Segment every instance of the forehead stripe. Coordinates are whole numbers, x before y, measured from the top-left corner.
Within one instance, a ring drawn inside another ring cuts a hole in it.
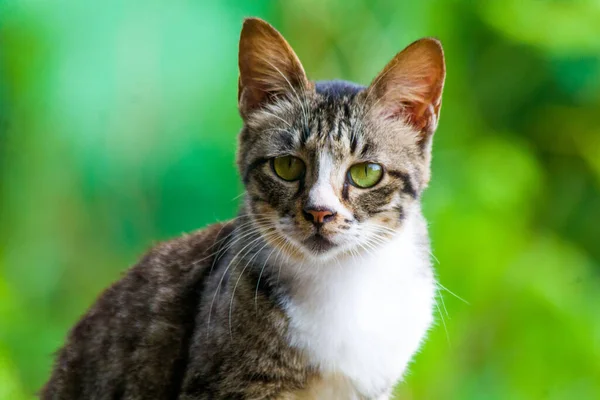
[[[322,129],[322,123],[321,118],[317,118],[317,134],[319,135],[321,133]]]
[[[365,143],[365,144],[361,150],[361,157],[366,158],[368,154],[370,149],[370,145],[369,143]]]
[[[294,146],[294,137],[291,133],[286,131],[285,133],[281,134],[280,139],[282,146],[286,148],[286,150],[290,151],[293,150]]]
[[[358,144],[358,140],[356,132],[353,129],[350,136],[350,150],[352,154],[354,154],[356,150]]]
[[[351,116],[350,112],[350,108],[348,103],[347,101],[343,103],[344,113],[344,117],[349,123],[350,119],[350,115]],[[349,99],[350,100],[352,97]]]
[[[337,140],[341,140],[343,131],[342,130],[342,122],[341,118],[338,122],[337,129]]]

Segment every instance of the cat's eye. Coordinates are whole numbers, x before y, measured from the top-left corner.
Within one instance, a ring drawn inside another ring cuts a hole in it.
[[[288,156],[277,157],[272,160],[272,165],[273,169],[277,176],[284,180],[289,181],[295,181],[300,179],[304,174],[306,168],[304,162],[300,159],[294,156],[286,155]]]
[[[350,183],[360,188],[368,188],[376,185],[381,179],[383,175],[383,169],[381,165],[374,163],[366,162],[356,164],[351,167],[348,172],[348,176]]]

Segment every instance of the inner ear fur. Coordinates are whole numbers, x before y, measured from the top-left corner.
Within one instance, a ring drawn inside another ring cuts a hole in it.
[[[240,113],[244,117],[253,111],[263,106],[278,96],[289,94],[295,91],[304,90],[310,86],[302,65],[292,48],[278,31],[265,21],[257,18],[249,18],[244,21],[239,44],[239,68],[240,74],[238,84],[238,102]]]
[[[369,94],[373,99],[373,103],[380,117],[389,118],[400,118],[411,124],[418,132],[420,141],[427,141],[434,132],[437,127],[440,112],[445,75],[445,63],[443,49],[439,40],[432,38],[425,38],[412,43],[392,59],[373,81],[369,88]]]

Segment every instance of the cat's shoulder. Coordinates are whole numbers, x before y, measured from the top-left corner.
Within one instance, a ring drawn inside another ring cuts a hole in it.
[[[213,263],[230,238],[234,228],[233,222],[229,221],[214,224],[190,233],[186,233],[179,237],[173,238],[156,244],[143,256],[137,266],[146,272],[153,273],[160,275],[163,273],[174,272],[184,273],[189,272]]]
[[[211,225],[203,229],[188,233],[176,238],[157,243],[147,251],[135,265],[124,272],[123,276],[101,293],[91,310],[91,314],[100,309],[111,308],[116,304],[120,306],[132,308],[139,306],[143,308],[147,306],[147,302],[153,302],[161,313],[169,310],[170,306],[178,307],[182,301],[188,301],[201,287],[212,266],[231,236],[234,227],[232,222],[225,222]]]
[[[90,398],[102,393],[118,393],[126,387],[130,398],[168,398],[173,380],[181,379],[178,363],[187,351],[184,345],[193,327],[189,322],[194,320],[198,305],[198,295],[222,244],[226,242],[233,229],[232,223],[222,223],[157,244],[148,251],[137,264],[127,270],[121,278],[103,291],[93,305],[70,331],[66,345],[59,351],[52,376],[41,392],[41,398]],[[84,386],[81,382],[94,382]]]

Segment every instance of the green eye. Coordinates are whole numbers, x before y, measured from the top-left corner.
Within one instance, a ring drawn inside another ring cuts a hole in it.
[[[383,170],[381,165],[375,163],[365,162],[363,163],[355,164],[349,169],[348,174],[350,182],[355,186],[362,188],[368,188],[373,186],[377,184],[381,179],[383,174]]]
[[[283,156],[272,159],[272,164],[274,172],[282,179],[288,181],[295,181],[301,178],[304,174],[305,170],[305,166],[304,162],[300,159],[296,157],[290,156]]]

